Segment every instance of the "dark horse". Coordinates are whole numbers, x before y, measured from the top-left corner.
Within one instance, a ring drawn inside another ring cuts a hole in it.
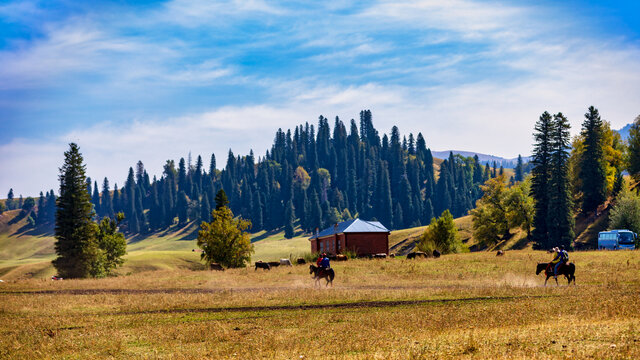
[[[324,278],[327,281],[326,286],[328,286],[330,282],[333,286],[332,282],[335,276],[335,271],[331,268],[326,269],[318,267],[312,264],[309,267],[310,271],[310,274],[314,274],[314,279],[316,280],[316,284],[319,284],[320,279]]]
[[[561,266],[558,270],[558,275],[564,275],[568,280],[568,284],[571,284],[572,280],[575,286],[575,265],[572,263],[568,263]],[[546,278],[545,281],[545,287],[549,278],[554,276],[553,265],[549,263],[537,263],[536,275],[538,275],[543,271],[545,271]],[[556,284],[558,285],[557,277],[556,280]]]

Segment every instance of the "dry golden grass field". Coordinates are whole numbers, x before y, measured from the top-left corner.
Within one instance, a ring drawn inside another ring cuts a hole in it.
[[[444,358],[616,358],[627,359],[640,358],[640,252],[578,252],[570,254],[577,267],[577,286],[542,286],[544,279],[534,273],[536,263],[550,258],[545,252],[525,251],[507,251],[503,258],[487,252],[443,256],[439,259],[408,260],[404,259],[356,260],[333,264],[337,276],[332,287],[315,287],[306,266],[280,267],[273,270],[236,269],[219,272],[183,270],[162,270],[97,280],[62,280],[25,279],[0,283],[0,359],[62,358],[263,359],[421,359]]]

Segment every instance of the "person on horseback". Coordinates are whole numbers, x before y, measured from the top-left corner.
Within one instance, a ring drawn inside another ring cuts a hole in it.
[[[321,253],[318,258],[316,262],[316,264],[318,267],[322,267],[321,263],[324,258],[326,255],[325,253]]]
[[[323,258],[320,265],[322,269],[323,268],[325,270],[330,268],[330,261],[329,257],[325,254],[322,255],[324,256]]]
[[[561,252],[559,248],[555,246],[552,250],[554,254],[554,259],[550,262],[549,266],[553,267],[554,280],[555,278],[557,281],[557,270],[561,260]]]
[[[560,267],[568,263],[569,257],[568,253],[565,249],[564,245],[561,245],[559,249],[558,250],[559,260],[554,269],[554,276],[557,280],[558,271]]]

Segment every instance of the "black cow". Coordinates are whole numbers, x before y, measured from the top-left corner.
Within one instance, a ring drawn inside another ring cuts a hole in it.
[[[412,252],[407,255],[407,259],[414,259],[420,257],[426,258],[428,257],[426,253],[425,252],[417,251],[416,252]]]
[[[264,270],[270,270],[271,268],[270,264],[269,263],[261,262],[263,261],[259,261],[255,263],[255,269],[254,271],[260,268]]]
[[[434,249],[432,254],[434,258],[439,258],[441,255],[441,253],[436,249]]]
[[[302,265],[306,264],[306,260],[303,258],[298,258],[296,262],[298,265]]]

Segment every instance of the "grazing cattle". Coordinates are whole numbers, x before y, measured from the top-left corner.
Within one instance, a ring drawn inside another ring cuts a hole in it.
[[[276,267],[280,266],[280,262],[278,261],[272,261],[267,263],[272,267]]]
[[[499,252],[498,250],[496,256],[502,256],[504,255],[504,251],[503,250],[499,250]]]
[[[395,253],[392,253],[388,256],[391,258],[395,258],[396,254],[395,256]]]
[[[436,249],[434,249],[432,254],[434,258],[439,258],[441,255],[441,253]]]
[[[407,255],[407,259],[412,259],[420,257],[426,258],[428,257],[426,253],[419,251],[415,251],[417,252],[412,252]]]
[[[337,256],[336,254],[336,258],[335,261],[347,261],[348,259],[348,257],[347,256],[342,254],[338,254]]]
[[[302,265],[306,264],[306,260],[303,258],[298,258],[296,262],[298,265]]]
[[[61,277],[55,276],[55,275],[50,278],[53,280],[63,280],[63,278]]]
[[[210,266],[210,270],[222,271],[226,270],[218,263],[211,263]]]
[[[259,261],[255,263],[255,269],[254,271],[260,268],[264,270],[270,270],[271,268],[270,264],[269,263],[261,262],[263,261]]]
[[[287,266],[292,266],[292,264],[290,260],[291,259],[280,259],[280,265]]]
[[[380,259],[384,259],[388,256],[387,255],[386,253],[379,253],[374,255],[374,258]]]

